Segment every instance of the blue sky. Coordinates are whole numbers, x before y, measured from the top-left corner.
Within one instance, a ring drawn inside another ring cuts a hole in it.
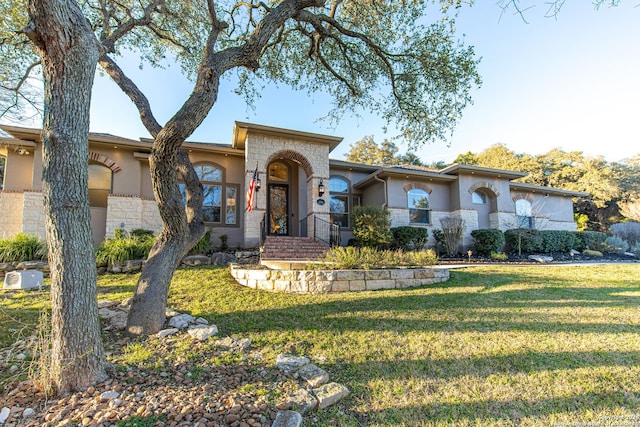
[[[503,14],[494,1],[483,1],[462,10],[458,22],[458,33],[467,43],[475,46],[476,54],[482,58],[479,68],[483,81],[482,87],[473,93],[474,103],[465,110],[458,126],[448,141],[426,145],[417,152],[424,162],[451,161],[460,153],[471,151],[478,152],[494,143],[502,143],[518,153],[540,154],[555,148],[571,151],[575,150],[616,161],[640,153],[638,125],[640,109],[640,54],[637,43],[640,38],[640,6],[628,1],[617,7],[595,10],[589,1],[575,0],[566,3],[557,18],[545,18],[544,2],[539,1],[537,6],[526,11],[527,24],[519,15]],[[344,141],[331,155],[341,160],[351,144],[370,134],[379,142],[392,135],[382,133],[383,123],[378,118],[365,114],[360,118],[346,116],[335,128],[318,120],[328,111],[329,99],[321,94],[296,93],[283,86],[266,88],[253,111],[233,92],[233,88],[226,80],[222,85],[218,102],[207,118],[190,139],[194,141],[230,143],[234,120],[244,121],[344,137]],[[133,138],[148,136],[133,105],[106,76],[96,78],[92,107],[91,130]],[[149,97],[156,117],[162,122],[171,116],[190,92],[191,84],[181,76],[177,65],[161,71],[147,67],[140,70],[134,60],[123,67]]]

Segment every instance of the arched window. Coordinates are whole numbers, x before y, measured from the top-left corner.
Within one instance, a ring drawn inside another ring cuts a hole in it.
[[[0,156],[0,190],[4,189],[3,188],[4,182],[4,174],[5,170],[6,158],[2,156]]]
[[[108,196],[112,188],[112,172],[110,168],[98,163],[90,162],[88,168],[89,206],[105,208],[107,207]]]
[[[427,191],[417,188],[407,191],[409,214],[411,223],[420,224],[430,224],[429,195]]]
[[[329,182],[330,198],[330,219],[331,223],[336,224],[340,227],[346,228],[350,227],[350,213],[353,207],[360,205],[360,196],[351,194],[351,189],[349,181],[341,177],[334,176],[330,178]]]
[[[472,203],[475,204],[487,204],[487,197],[485,193],[478,191],[474,191],[472,194]]]
[[[286,164],[279,162],[274,162],[269,165],[268,172],[268,181],[275,181],[288,182],[289,176],[289,172],[288,174],[289,169]]]
[[[205,222],[232,225],[237,224],[237,202],[238,186],[224,183],[224,170],[216,165],[210,164],[194,165],[194,169],[203,187],[203,218]],[[180,190],[186,204],[186,189],[184,184],[180,184]],[[223,211],[224,213],[224,222],[223,219]]]
[[[518,228],[534,228],[534,223],[532,213],[532,204],[529,200],[523,199],[518,199],[515,203],[516,216]]]

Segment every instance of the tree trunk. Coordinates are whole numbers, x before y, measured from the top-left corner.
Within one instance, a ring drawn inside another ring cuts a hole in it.
[[[88,199],[88,140],[90,99],[99,51],[95,36],[75,2],[68,0],[28,0],[29,23],[25,31],[35,44],[41,59],[44,80],[43,167],[43,190],[46,219],[46,232],[51,270],[52,340],[50,373],[53,387],[60,393],[83,388],[107,379],[106,360],[100,335],[96,291],[96,271]]]

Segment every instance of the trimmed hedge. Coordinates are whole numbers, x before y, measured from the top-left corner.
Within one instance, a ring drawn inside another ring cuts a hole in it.
[[[579,241],[576,249],[582,251],[588,249],[592,250],[601,251],[604,249],[605,243],[607,236],[604,232],[590,231],[576,232]]]
[[[512,229],[504,232],[506,243],[507,251],[511,253],[538,253],[542,252],[542,248],[543,240],[538,231],[533,229]]]
[[[419,227],[405,226],[398,226],[400,227],[391,228],[391,231],[393,238],[391,245],[394,248],[399,248],[405,250],[420,250],[426,245],[429,237],[428,229]]]
[[[563,252],[567,252],[577,247],[579,242],[576,232],[559,230],[543,230],[539,232],[542,238],[542,246],[541,251],[544,253]]]
[[[492,252],[495,253],[502,253],[505,243],[505,237],[503,231],[496,229],[479,229],[471,231],[471,235],[474,240],[474,252],[483,256],[490,256]]]
[[[519,244],[522,253],[548,253],[567,252],[573,249],[583,251],[587,249],[596,250],[601,250],[606,246],[605,241],[607,237],[605,233],[586,231],[580,232],[559,230],[512,229],[505,232],[505,237],[508,251],[512,253],[518,253]]]

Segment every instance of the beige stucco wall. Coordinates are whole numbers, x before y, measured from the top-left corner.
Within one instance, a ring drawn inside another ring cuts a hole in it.
[[[22,220],[24,195],[22,192],[0,191],[0,216],[1,220],[0,233],[0,239],[7,238],[19,233],[22,231]]]
[[[5,168],[5,180],[3,190],[14,191],[32,190],[33,186],[34,154],[32,149],[29,149],[30,154],[26,155],[20,155],[16,152],[12,150],[8,150],[7,152]]]

